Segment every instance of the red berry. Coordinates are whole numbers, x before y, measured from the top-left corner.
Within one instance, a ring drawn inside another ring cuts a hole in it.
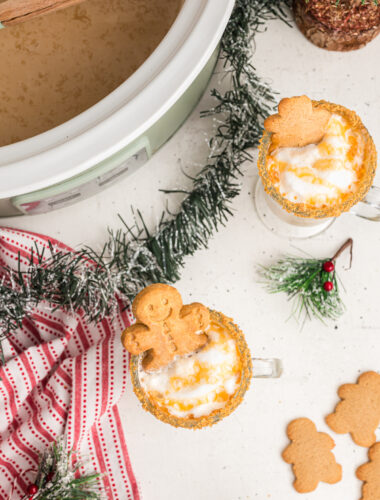
[[[326,281],[323,286],[325,291],[330,292],[333,290],[334,286],[332,282],[330,281]]]
[[[333,262],[331,261],[327,261],[323,263],[323,268],[325,272],[330,273],[334,271],[335,267]]]
[[[38,486],[36,484],[32,484],[28,486],[27,493],[30,495],[35,495],[38,491]]]
[[[53,479],[54,475],[54,471],[53,473],[52,471],[48,473],[46,477],[46,481],[49,482]]]

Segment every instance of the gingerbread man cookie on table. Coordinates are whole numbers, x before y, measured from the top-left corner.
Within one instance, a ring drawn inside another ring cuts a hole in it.
[[[373,445],[369,450],[368,454],[369,456],[369,460],[366,464],[362,465],[357,469],[356,474],[359,479],[364,482],[362,489],[362,496],[360,500],[379,500],[380,496],[380,442]]]
[[[154,284],[147,287],[138,294],[133,303],[132,309],[137,322],[123,331],[122,342],[125,348],[133,355],[138,355],[146,352],[142,362],[145,371],[156,371],[172,362],[175,357],[189,354],[204,346],[209,339],[205,333],[208,329],[210,324],[210,312],[203,304],[195,303],[188,305],[183,305],[181,296],[175,288],[165,284]]]
[[[365,447],[369,447],[375,443],[376,439],[375,432],[380,423],[380,375],[373,371],[369,371],[360,375],[356,384],[344,384],[339,388],[338,393],[341,400],[337,405],[334,412],[326,417],[326,422],[333,431],[340,434],[349,433],[356,444]]]
[[[333,440],[327,433],[318,432],[314,423],[310,420],[306,418],[300,418],[292,421],[288,426],[287,434],[291,442],[284,451],[282,455],[284,461],[292,465],[295,478],[293,485],[296,491],[300,493],[306,493],[314,491],[320,482],[334,484],[340,481],[342,477],[342,469],[341,465],[337,464],[334,456],[331,450],[336,446]]]

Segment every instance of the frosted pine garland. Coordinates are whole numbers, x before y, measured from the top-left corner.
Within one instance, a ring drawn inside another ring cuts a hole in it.
[[[207,247],[209,239],[232,214],[231,202],[240,192],[239,178],[242,164],[251,158],[247,149],[257,145],[262,132],[263,121],[272,111],[276,98],[271,88],[260,79],[250,61],[252,56],[252,43],[256,34],[265,29],[266,21],[277,18],[287,22],[289,17],[288,6],[290,0],[237,0],[233,13],[223,36],[220,57],[231,80],[231,89],[222,95],[216,88],[211,91],[218,104],[202,116],[213,116],[220,124],[214,136],[209,140],[210,154],[207,164],[193,180],[193,189],[186,194],[179,211],[174,217],[165,212],[154,234],[150,234],[144,224],[142,215],[137,211],[135,227],[130,228],[125,225],[121,230],[109,233],[109,238],[100,254],[88,247],[74,253],[58,251],[51,247],[51,255],[46,258],[35,250],[27,270],[3,268],[3,277],[0,283],[0,337],[2,338],[21,325],[22,320],[34,306],[44,300],[53,307],[61,307],[71,311],[83,310],[89,321],[98,321],[107,316],[112,316],[119,304],[115,294],[122,298],[126,305],[144,286],[154,282],[174,282],[180,278],[180,272],[186,257],[194,254],[198,249]],[[89,260],[96,264],[89,266]]]

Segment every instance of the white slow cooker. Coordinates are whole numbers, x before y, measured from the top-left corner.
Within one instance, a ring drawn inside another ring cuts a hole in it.
[[[112,93],[91,108],[65,123],[44,133],[23,141],[0,148],[0,216],[43,213],[69,205],[95,193],[133,171],[149,159],[152,155],[177,129],[196,105],[206,87],[216,62],[218,45],[233,8],[234,0],[186,0],[181,11],[169,32],[154,52],[134,74]]]

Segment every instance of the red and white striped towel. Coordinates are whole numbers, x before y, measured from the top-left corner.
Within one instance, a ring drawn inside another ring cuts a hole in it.
[[[23,327],[3,342],[6,363],[0,372],[0,500],[8,500],[12,492],[12,500],[17,500],[23,496],[34,475],[30,470],[36,470],[39,458],[38,453],[63,434],[67,433],[68,449],[73,448],[89,459],[88,468],[105,473],[104,482],[107,499],[139,500],[139,494],[129,457],[117,404],[126,388],[128,368],[128,357],[120,343],[120,332],[133,320],[129,312],[121,313],[113,322],[105,320],[96,325],[87,325],[81,314],[71,315],[59,310],[52,312],[46,304],[41,304],[28,319],[24,320]],[[16,266],[19,251],[22,263],[26,265],[30,248],[36,242],[39,246],[48,248],[49,239],[56,247],[71,250],[58,242],[43,236],[2,227],[0,231],[0,263]]]

